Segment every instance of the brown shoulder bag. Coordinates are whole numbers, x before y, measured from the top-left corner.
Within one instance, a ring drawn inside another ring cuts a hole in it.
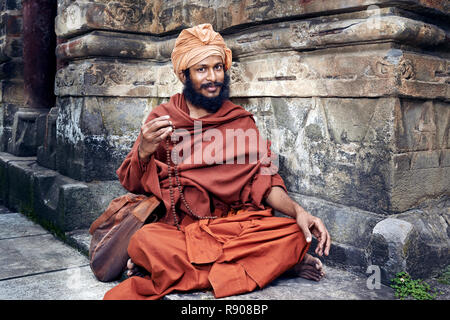
[[[149,196],[139,195],[128,193],[112,200],[108,207],[91,225],[89,232],[92,236],[89,250],[90,264],[92,270],[97,279],[104,282],[112,281],[120,277],[126,268],[127,261],[129,258],[127,250],[131,236],[145,224],[155,222],[161,217],[161,210],[156,210],[161,202],[153,195]]]

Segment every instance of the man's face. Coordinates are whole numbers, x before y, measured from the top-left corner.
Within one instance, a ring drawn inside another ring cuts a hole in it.
[[[225,74],[222,59],[218,56],[210,56],[191,67],[182,74],[182,80],[184,84],[183,94],[185,95],[185,98],[195,106],[203,108],[209,112],[215,112],[222,106],[223,102],[229,98],[229,76]]]
[[[199,93],[208,98],[212,98],[217,97],[220,93],[222,87],[223,86],[219,84],[224,82],[224,67],[221,56],[210,56],[195,65],[189,68],[189,73],[192,84],[195,91]]]

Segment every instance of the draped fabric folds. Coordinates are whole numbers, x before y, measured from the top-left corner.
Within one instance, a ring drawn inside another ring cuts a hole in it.
[[[181,232],[173,226],[162,223],[148,224],[138,231],[131,239],[128,251],[132,260],[150,272],[150,276],[142,277],[134,276],[124,281],[106,293],[105,299],[145,299],[152,300],[159,299],[174,291],[185,291],[205,289],[212,289],[216,298],[250,292],[258,287],[262,288],[303,259],[309,246],[294,219],[272,216],[270,209],[259,211],[239,211],[235,214],[214,220],[200,220],[183,227]]]
[[[167,214],[158,222],[146,225],[134,234],[128,246],[128,253],[134,263],[146,269],[151,274],[145,277],[134,276],[124,281],[106,293],[105,299],[158,299],[171,292],[204,289],[212,289],[217,298],[251,291],[258,287],[262,288],[303,259],[309,247],[295,219],[272,216],[272,209],[265,205],[264,200],[272,187],[286,188],[282,179],[276,172],[269,143],[260,138],[253,116],[243,108],[228,101],[215,113],[196,119],[191,118],[183,94],[178,94],[171,97],[170,101],[155,108],[146,121],[168,114],[177,131],[186,133],[177,142],[177,152],[183,149],[182,160],[178,165],[179,176],[185,198],[193,212],[200,216],[217,215],[215,220],[204,219],[198,220],[190,216],[180,198],[178,190],[174,187],[174,196],[180,229],[175,228],[171,210],[165,143],[161,144],[147,163],[140,161],[137,153],[140,136],[117,172],[123,186],[132,193],[153,194],[164,203]],[[256,134],[256,142],[249,137],[242,146],[235,146],[230,154],[230,139],[225,139],[230,132],[238,132],[238,136]],[[254,151],[263,156],[255,161],[249,161]],[[213,131],[215,139],[205,139]],[[215,163],[208,162],[208,156],[215,158]],[[200,151],[200,157],[196,157],[195,151]]]

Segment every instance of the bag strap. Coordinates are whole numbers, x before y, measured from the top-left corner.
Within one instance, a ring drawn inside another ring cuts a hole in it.
[[[127,203],[132,202],[137,202],[142,200],[146,198],[146,196],[140,195],[136,195],[128,193],[112,200],[106,210],[92,223],[88,232],[92,235],[97,228],[106,221],[114,214],[124,207]]]
[[[150,215],[157,207],[161,202],[162,201],[158,199],[153,195],[142,201],[132,210],[132,214],[140,221],[144,223]]]

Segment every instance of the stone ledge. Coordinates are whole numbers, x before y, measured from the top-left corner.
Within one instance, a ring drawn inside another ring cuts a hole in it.
[[[154,1],[142,1],[131,3],[123,1],[108,2],[104,1],[89,2],[73,1],[60,3],[56,20],[56,32],[59,37],[71,37],[77,34],[94,29],[112,30],[161,35],[175,32],[183,28],[202,23],[208,22],[213,24],[215,30],[222,32],[240,28],[244,26],[259,24],[265,21],[282,20],[304,17],[319,16],[325,13],[332,14],[370,9],[378,9],[389,6],[394,6],[421,13],[438,15],[443,19],[448,13],[448,5],[446,1],[429,1],[415,0],[391,1],[387,0],[369,1],[347,0],[325,1],[276,1],[272,0],[256,3],[250,0],[236,1],[227,0],[219,3],[212,1],[202,1],[195,4],[182,4],[178,1],[158,0]]]
[[[401,43],[408,43],[415,46],[431,47],[445,44],[450,35],[444,30],[435,25],[423,22],[409,17],[410,13],[396,8],[383,8],[378,12],[379,16],[375,22],[371,12],[364,11],[293,21],[284,22],[250,28],[234,33],[224,35],[224,40],[233,53],[233,58],[236,59],[266,52],[273,52],[291,50],[301,51],[353,44],[386,41],[395,41]],[[175,36],[161,37],[110,32],[94,30],[86,34],[79,36],[57,46],[56,53],[59,59],[70,60],[96,56],[135,59],[144,59],[160,63],[170,61],[171,52],[175,42]]]
[[[446,100],[450,99],[450,88],[445,82],[448,77],[447,65],[449,61],[430,55],[425,55],[398,49],[395,44],[357,44],[343,48],[331,48],[303,53],[294,50],[259,54],[235,61],[229,71],[231,97],[338,97],[408,97]],[[62,96],[151,97],[167,98],[182,90],[182,84],[174,74],[170,63],[160,63],[148,61],[124,60],[111,60],[104,58],[95,58],[71,62],[67,67],[59,69],[55,78],[55,95]]]
[[[322,220],[329,230],[332,240],[332,247],[327,261],[332,265],[342,267],[360,273],[364,273],[369,265],[378,265],[382,273],[381,277],[382,283],[389,284],[389,279],[393,278],[397,272],[406,271],[414,277],[427,278],[450,263],[450,207],[450,199],[444,196],[439,199],[423,203],[421,208],[412,209],[402,213],[384,216],[306,196],[295,194],[290,195],[309,212]]]
[[[89,229],[78,229],[68,232],[66,232],[65,235],[66,239],[65,240],[68,244],[80,251],[83,254],[88,257],[89,257],[89,251],[91,239],[91,235],[89,233]]]
[[[35,157],[26,159],[12,156],[6,153],[0,153],[0,177],[2,182],[1,195],[6,206],[20,212],[32,215],[41,220],[64,232],[82,228],[88,228],[93,221],[106,209],[112,199],[127,192],[118,181],[100,181],[85,183],[63,176],[57,172],[38,165]]]

